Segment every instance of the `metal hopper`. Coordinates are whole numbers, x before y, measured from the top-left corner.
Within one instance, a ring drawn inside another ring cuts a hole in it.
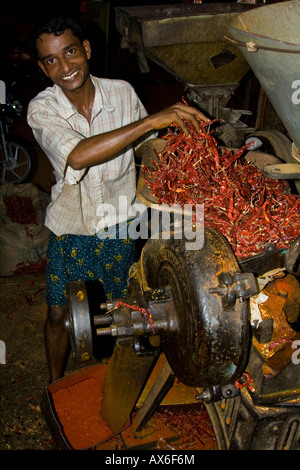
[[[210,4],[192,4],[122,7],[116,8],[116,25],[118,32],[134,46],[143,50],[144,54],[172,75],[185,85],[190,99],[198,104],[201,109],[213,117],[220,118],[234,126],[239,120],[241,114],[249,114],[249,112],[224,110],[225,106],[239,84],[250,68],[238,46],[224,39],[228,22],[238,14],[260,6],[255,5],[232,3],[214,3]],[[233,131],[230,135],[230,142],[225,142],[232,146],[241,144],[234,141],[236,136]],[[243,125],[239,123],[237,127],[241,126],[244,133]]]
[[[300,147],[300,61],[300,1],[288,1],[262,7],[258,10],[249,11],[235,16],[229,24],[227,36],[239,46],[245,58],[255,74],[277,113],[281,119],[296,147],[293,153],[294,157],[299,156],[298,151]],[[272,169],[274,177],[285,177],[300,178],[300,164],[289,164]]]
[[[216,3],[214,4],[190,4],[124,7],[116,9],[116,23],[119,33],[127,39],[131,44],[145,49],[145,53],[170,73],[177,77],[179,81],[192,86],[206,85],[226,85],[237,84],[249,69],[248,65],[238,47],[225,41],[224,36],[228,22],[237,14],[248,10],[252,6],[232,3]]]

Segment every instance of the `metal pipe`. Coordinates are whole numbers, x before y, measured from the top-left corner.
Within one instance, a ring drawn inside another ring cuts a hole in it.
[[[110,324],[113,322],[113,318],[111,314],[106,314],[108,315],[95,315],[93,318],[93,322],[95,326],[100,325],[105,325]]]

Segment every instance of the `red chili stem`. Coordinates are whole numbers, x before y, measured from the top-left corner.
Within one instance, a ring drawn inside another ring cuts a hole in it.
[[[271,343],[268,348],[269,350],[270,351],[271,351],[277,347],[280,344],[288,342],[290,342],[291,344],[292,340],[288,337],[284,337],[280,338]]]

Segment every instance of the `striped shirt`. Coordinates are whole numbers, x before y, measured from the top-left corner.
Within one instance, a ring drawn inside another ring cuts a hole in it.
[[[64,234],[91,235],[100,232],[105,228],[132,219],[141,211],[147,209],[136,199],[136,176],[133,146],[127,147],[122,154],[118,155],[110,161],[81,170],[75,170],[66,164],[68,156],[81,139],[107,132],[125,126],[146,116],[147,112],[130,84],[121,80],[101,79],[91,76],[92,81],[95,87],[95,97],[90,124],[77,110],[57,85],[48,88],[41,92],[29,103],[27,119],[35,138],[49,159],[54,169],[56,183],[51,189],[51,200],[46,213],[45,225],[54,233],[59,236]]]

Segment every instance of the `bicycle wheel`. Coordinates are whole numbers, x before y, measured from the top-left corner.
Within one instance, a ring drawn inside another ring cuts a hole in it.
[[[0,147],[0,184],[11,183],[18,184],[30,181],[34,175],[36,168],[36,156],[34,150],[30,147],[30,143],[18,136],[9,136],[9,139],[6,144],[7,152],[7,159],[1,142]]]

